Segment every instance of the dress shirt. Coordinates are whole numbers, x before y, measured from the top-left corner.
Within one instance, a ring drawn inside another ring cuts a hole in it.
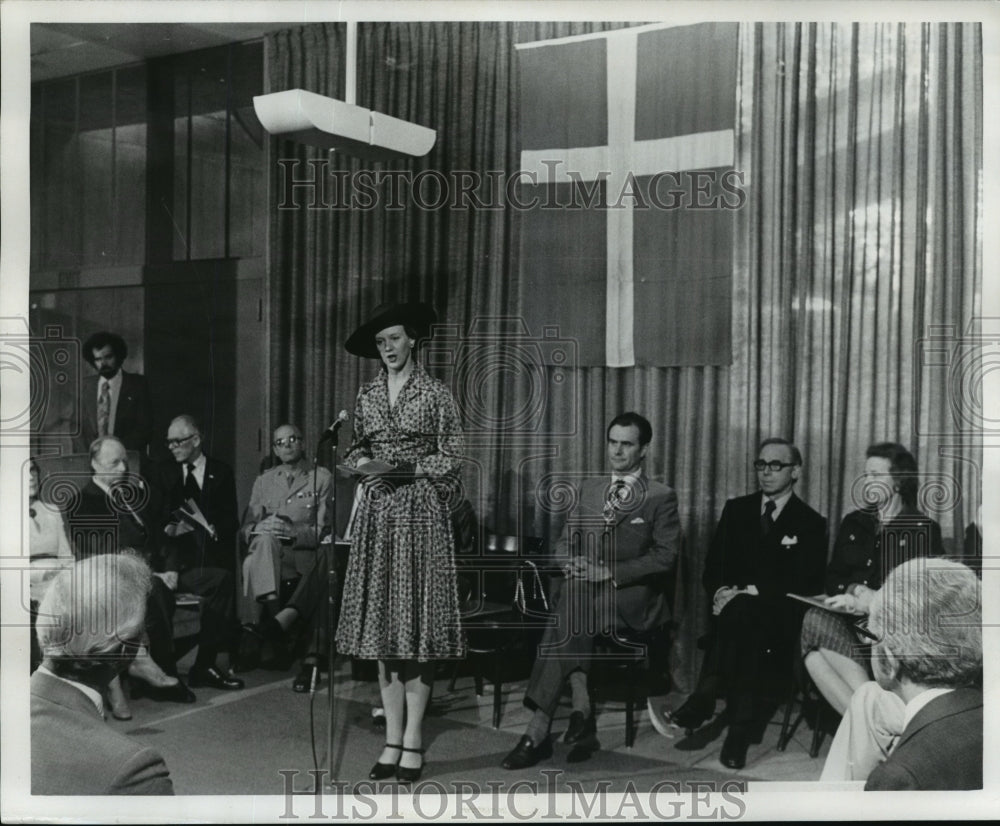
[[[204,491],[204,483],[207,461],[205,454],[201,454],[197,459],[190,463],[194,465],[194,477],[200,489]],[[183,482],[186,483],[188,473],[187,462],[182,463],[183,471]]]
[[[904,709],[903,729],[904,731],[919,711],[933,700],[954,690],[953,688],[938,687],[928,689],[915,697],[908,702]]]
[[[86,695],[95,705],[100,716],[104,718],[103,701],[99,692],[88,686],[81,683],[66,679],[54,673],[43,665],[39,665],[37,670],[47,675],[63,682]]]
[[[790,489],[777,497],[772,498],[765,495],[762,496],[760,513],[763,515],[765,510],[767,501],[773,501],[775,505],[771,518],[772,522],[776,522],[784,507],[791,497],[793,491]]]

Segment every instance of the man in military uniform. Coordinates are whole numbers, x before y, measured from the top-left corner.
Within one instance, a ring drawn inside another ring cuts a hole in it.
[[[280,464],[264,472],[255,480],[249,505],[243,521],[242,530],[250,550],[243,563],[244,591],[263,605],[269,617],[278,612],[282,583],[296,580],[315,564],[316,552],[326,520],[327,502],[330,494],[331,474],[323,467],[315,468],[305,455],[305,448],[301,430],[294,425],[282,424],[273,433],[272,448]]]

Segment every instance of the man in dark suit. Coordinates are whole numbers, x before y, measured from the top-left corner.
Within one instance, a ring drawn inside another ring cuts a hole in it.
[[[189,675],[190,685],[230,690],[243,688],[243,681],[222,671],[215,665],[218,652],[233,650],[238,629],[235,617],[235,578],[236,539],[239,525],[234,474],[227,465],[203,454],[201,428],[191,415],[180,415],[169,424],[167,443],[175,461],[158,465],[156,476],[165,503],[162,521],[166,535],[163,564],[167,586],[200,595],[203,599],[197,656]],[[179,516],[178,510],[190,499],[208,522],[207,528]]]
[[[867,683],[854,696],[831,748],[829,761],[844,751],[839,747],[846,731],[855,742],[846,747],[855,769],[875,763],[867,778],[865,790],[966,790],[983,788],[983,732],[981,584],[972,569],[951,560],[919,558],[900,564],[888,575],[869,612],[868,630],[874,637],[872,666],[879,688]],[[870,724],[885,717],[881,708],[903,703],[898,739],[882,763],[876,748],[866,748],[865,728],[855,725],[860,716]]]
[[[755,464],[760,491],[726,502],[706,560],[703,583],[712,602],[713,624],[698,686],[686,703],[669,717],[682,728],[695,729],[714,714],[716,694],[725,691],[728,729],[720,761],[729,768],[743,768],[753,727],[767,709],[764,695],[768,680],[789,671],[805,608],[785,595],[791,593],[814,595],[822,592],[827,551],[826,520],[795,495],[792,489],[801,472],[802,458],[798,449],[787,440],[771,438],[761,444]]]
[[[76,452],[84,452],[97,436],[114,435],[124,444],[127,450],[136,450],[144,458],[152,435],[152,406],[146,378],[140,374],[125,372],[121,367],[128,353],[125,341],[115,333],[99,332],[89,337],[83,346],[83,354],[86,361],[97,370],[97,375],[86,376],[81,384],[80,416],[80,432],[75,444]]]
[[[134,554],[101,554],[80,561],[55,576],[40,604],[37,633],[44,660],[31,677],[31,791],[33,795],[100,795],[119,794],[172,795],[173,788],[167,767],[158,752],[106,726],[101,693],[132,659],[142,634],[144,609],[151,578],[147,565]]]
[[[156,566],[160,552],[157,520],[160,516],[160,505],[156,491],[137,475],[129,472],[126,448],[122,442],[112,435],[96,438],[90,448],[92,477],[82,488],[79,502],[69,515],[71,540],[80,559],[99,554],[117,553],[121,548],[129,548],[141,554],[148,565]],[[160,575],[154,575],[146,611],[146,623],[151,661],[145,657],[139,657],[129,666],[129,674],[144,681],[150,687],[146,690],[154,699],[181,702],[193,702],[195,697],[177,676],[172,639],[172,617],[175,605],[173,593]]]
[[[548,731],[565,682],[570,682],[573,709],[564,741],[581,747],[597,733],[587,685],[587,675],[594,649],[594,631],[628,628],[639,631],[654,629],[670,620],[670,608],[664,590],[664,578],[675,569],[681,542],[676,493],[668,487],[647,478],[641,467],[653,433],[649,421],[634,412],[616,416],[607,429],[607,451],[611,474],[587,480],[579,486],[577,506],[565,524],[554,551],[563,566],[562,588],[554,596],[555,617],[544,632],[524,700],[535,713],[517,747],[501,762],[505,769],[519,769],[531,766],[553,753]]]

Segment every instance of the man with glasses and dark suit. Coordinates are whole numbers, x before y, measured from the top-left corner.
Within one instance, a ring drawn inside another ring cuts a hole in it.
[[[697,689],[679,709],[669,714],[670,721],[683,728],[695,729],[713,716],[717,694],[725,693],[728,728],[720,759],[725,766],[736,769],[743,767],[755,723],[760,723],[762,712],[769,711],[765,697],[768,679],[789,673],[805,606],[785,596],[788,592],[812,596],[823,591],[827,549],[826,519],[800,500],[792,490],[803,466],[799,448],[784,439],[770,438],[761,443],[754,465],[760,491],[727,501],[707,557],[702,581],[712,602],[713,622]]]
[[[165,527],[163,576],[169,587],[201,596],[203,601],[196,659],[189,674],[189,685],[228,690],[243,689],[243,681],[220,670],[216,664],[217,653],[233,649],[239,631],[235,616],[235,582],[236,538],[239,524],[234,475],[229,466],[203,454],[201,428],[191,415],[180,415],[169,424],[166,444],[175,459],[157,467],[158,487],[163,493],[165,508],[161,522]],[[196,505],[208,526],[178,515],[189,501]]]

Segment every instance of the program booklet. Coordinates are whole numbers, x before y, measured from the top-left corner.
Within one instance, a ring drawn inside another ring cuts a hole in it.
[[[834,613],[849,617],[856,618],[864,615],[860,613],[832,607],[825,603],[826,595],[810,596],[805,596],[787,592],[786,596],[815,607]]]

